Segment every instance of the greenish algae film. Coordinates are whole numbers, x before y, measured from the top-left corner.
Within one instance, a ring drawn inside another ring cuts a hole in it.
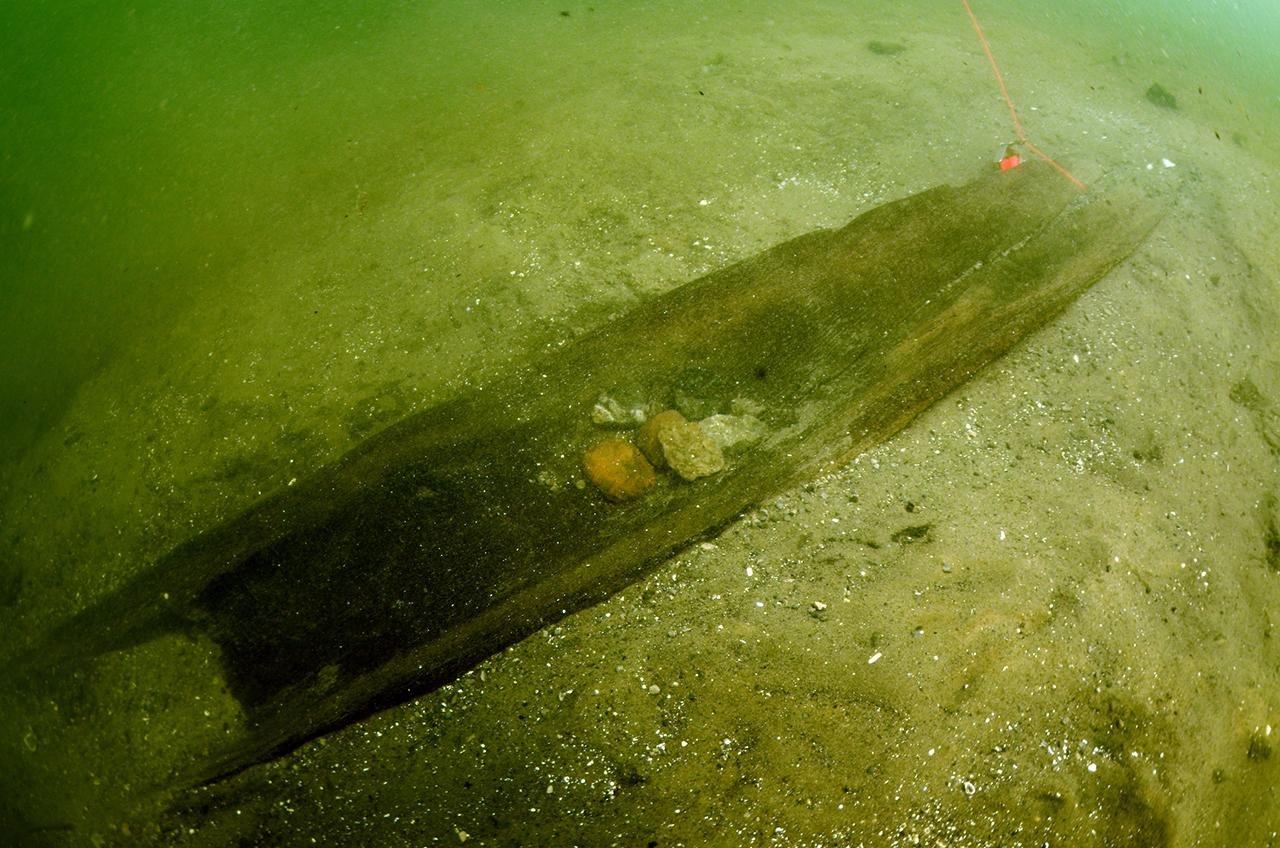
[[[618,596],[531,637],[452,685],[331,735],[274,764],[177,800],[160,791],[174,765],[241,722],[209,645],[176,637],[53,683],[35,700],[0,692],[0,823],[19,845],[460,844],[1266,845],[1277,840],[1277,474],[1280,416],[1277,216],[1277,13],[1264,4],[1168,3],[975,5],[1031,138],[1084,179],[1171,173],[1183,181],[1177,204],[1143,248],[1055,323],[891,440],[839,471],[768,502]],[[393,422],[556,347],[662,291],[778,242],[935,184],[964,182],[996,161],[1014,134],[962,7],[948,4],[751,3],[726,8],[687,3],[600,4],[104,5],[92,11],[9,4],[1,11],[0,394],[0,631],[7,657],[174,547]]]

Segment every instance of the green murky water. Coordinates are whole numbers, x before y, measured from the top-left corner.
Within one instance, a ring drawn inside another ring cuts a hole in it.
[[[207,646],[174,639],[115,655],[33,697],[0,695],[0,823],[19,845],[453,844],[540,845],[1270,845],[1280,840],[1280,653],[1273,630],[1280,607],[1280,85],[1280,14],[1265,4],[1168,2],[975,5],[1031,140],[1082,177],[1172,169],[1183,181],[1175,207],[1142,249],[1053,324],[896,437],[834,476],[785,494],[615,598],[528,639],[451,686],[338,732],[170,810],[160,786],[242,720]],[[117,5],[67,11],[18,2],[0,13],[0,656],[9,656],[179,543],[382,428],[682,282],[790,237],[938,183],[960,183],[991,167],[1015,134],[961,3],[480,3]]]

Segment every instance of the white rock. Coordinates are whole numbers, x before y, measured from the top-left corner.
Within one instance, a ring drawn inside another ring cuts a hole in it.
[[[758,441],[766,434],[765,424],[753,415],[737,415],[715,414],[698,422],[704,433],[722,450],[728,450],[749,445]]]

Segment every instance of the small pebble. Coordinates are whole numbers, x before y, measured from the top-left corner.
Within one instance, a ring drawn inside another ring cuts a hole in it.
[[[651,684],[647,689],[648,693],[652,695],[656,695],[660,693],[660,687],[655,684]]]

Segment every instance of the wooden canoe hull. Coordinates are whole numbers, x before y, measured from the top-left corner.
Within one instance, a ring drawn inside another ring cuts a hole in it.
[[[232,745],[191,766],[186,779],[207,780],[274,756],[329,729],[449,681],[482,659],[561,616],[610,595],[676,551],[789,485],[832,469],[887,437],[1059,312],[1134,250],[1161,215],[1161,204],[1129,188],[1081,195],[1048,167],[1033,163],[956,188],[940,187],[873,209],[842,228],[809,233],[675,289],[494,385],[400,421],[296,485],[263,500],[238,517],[183,544],[131,584],[98,602],[55,633],[25,671],[80,662],[178,630],[209,638],[219,646],[227,683],[247,716]],[[726,469],[690,482],[664,471],[648,494],[615,504],[582,479],[582,452],[606,433],[590,416],[601,395],[630,397],[663,406],[690,370],[755,412],[763,431],[757,442],[729,457]]]

